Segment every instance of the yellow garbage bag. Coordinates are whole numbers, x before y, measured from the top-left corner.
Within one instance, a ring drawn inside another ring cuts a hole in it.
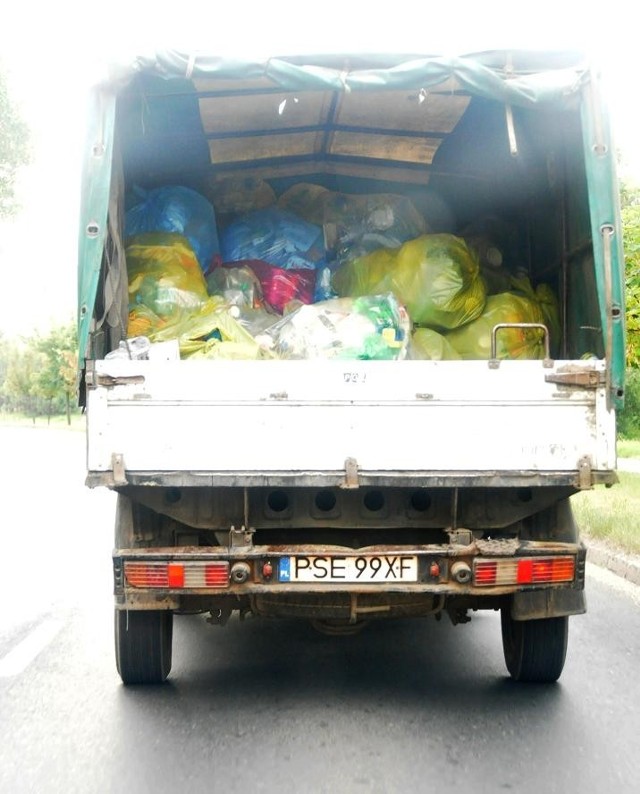
[[[457,360],[461,358],[445,336],[431,329],[425,328],[417,328],[412,335],[410,344],[408,350],[408,358],[415,360]]]
[[[496,325],[506,323],[547,323],[541,304],[534,292],[532,297],[514,292],[506,292],[488,297],[483,315],[471,323],[448,333],[446,338],[462,359],[490,359],[491,353],[492,330]],[[540,329],[520,328],[506,328],[498,331],[496,338],[496,358],[501,359],[543,359],[545,354],[544,331]]]
[[[186,314],[177,322],[169,324],[155,332],[149,339],[154,342],[178,339],[181,358],[199,357],[204,358],[255,359],[263,357],[260,345],[254,338],[230,313],[231,306],[220,296],[213,296],[195,309]]]
[[[341,296],[358,296],[392,292],[400,303],[406,307],[413,322],[440,330],[453,329],[470,322],[481,314],[486,300],[485,286],[480,276],[477,257],[462,239],[448,234],[434,234],[417,237],[394,249],[381,249],[348,262],[333,275],[333,286]]]
[[[208,297],[206,284],[196,257],[187,239],[181,235],[170,233],[147,233],[130,238],[125,248],[129,287],[130,325],[128,329],[128,336],[143,335],[149,336],[156,330],[178,321],[186,314],[200,306]]]

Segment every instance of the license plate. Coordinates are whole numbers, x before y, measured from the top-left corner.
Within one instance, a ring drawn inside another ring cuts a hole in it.
[[[325,583],[373,583],[416,582],[418,575],[418,562],[416,556],[398,555],[353,556],[294,556],[281,558],[279,562],[279,582]]]

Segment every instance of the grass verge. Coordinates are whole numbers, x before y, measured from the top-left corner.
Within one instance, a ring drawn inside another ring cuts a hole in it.
[[[575,516],[582,533],[588,543],[589,537],[605,542],[628,554],[640,554],[640,532],[636,523],[640,510],[640,475],[626,472],[618,472],[620,484],[610,488],[598,487],[591,491],[583,491],[571,497]]]
[[[619,457],[627,458],[634,457],[640,458],[640,440],[636,439],[619,439],[617,442],[617,452]]]

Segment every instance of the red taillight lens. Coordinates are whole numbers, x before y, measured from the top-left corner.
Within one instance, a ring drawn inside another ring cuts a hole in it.
[[[229,582],[229,564],[226,562],[220,562],[218,563],[210,563],[205,565],[205,585],[208,587],[213,587],[215,588],[228,586]]]
[[[524,558],[509,558],[498,560],[476,560],[473,567],[474,581],[475,586],[490,586],[511,585],[515,584],[528,585],[572,582],[575,576],[575,558],[568,556],[558,557]]]
[[[180,588],[184,587],[185,581],[185,568],[184,564],[178,563],[170,563],[167,565],[168,579],[168,584],[170,588]]]
[[[517,569],[516,580],[518,584],[528,584],[532,582],[533,559],[523,559],[517,561]]]
[[[552,582],[560,582],[573,581],[575,574],[575,559],[572,557],[561,557],[548,560],[535,560],[532,573],[533,583],[537,583],[541,581]]]
[[[489,561],[475,563],[474,572],[475,584],[480,586],[485,585],[491,585],[495,584],[497,576],[497,562]]]
[[[125,565],[125,576],[128,584],[134,587],[151,587],[168,588],[168,577],[167,564],[128,562]]]

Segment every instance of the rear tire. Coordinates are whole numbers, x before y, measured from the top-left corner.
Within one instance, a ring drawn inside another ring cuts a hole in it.
[[[518,682],[551,683],[557,681],[561,674],[565,663],[568,637],[568,617],[547,618],[538,620],[516,621],[511,618],[509,607],[504,607],[501,611],[502,636],[504,655],[507,668],[512,678]]]
[[[172,654],[173,613],[169,611],[137,611],[115,610],[115,649],[117,669],[124,684],[156,684],[164,682],[171,670]]]

